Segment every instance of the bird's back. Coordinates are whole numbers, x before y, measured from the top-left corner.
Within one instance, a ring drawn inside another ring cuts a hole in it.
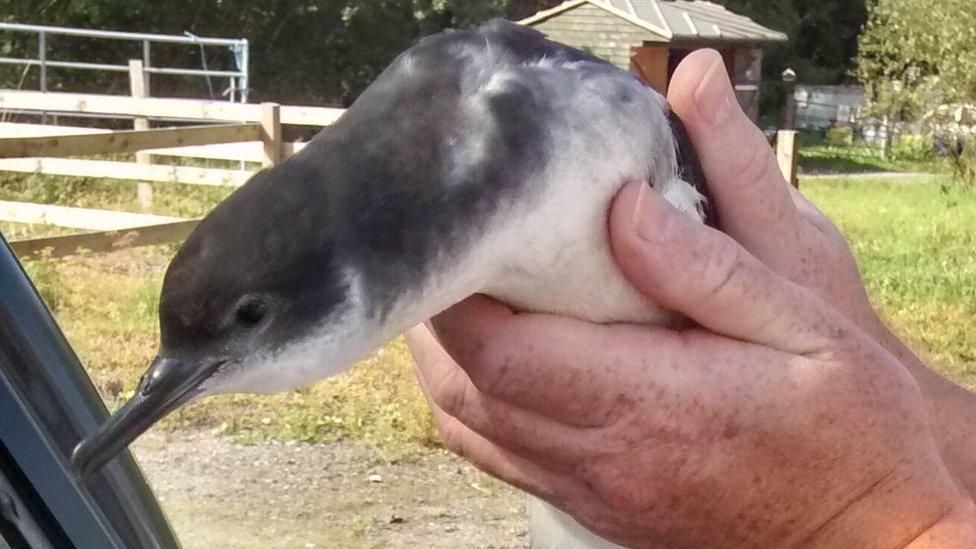
[[[372,306],[381,314],[392,312],[401,296],[415,290],[416,280],[436,278],[452,280],[456,288],[428,288],[446,295],[463,294],[470,286],[527,310],[566,314],[595,321],[662,321],[665,317],[644,301],[626,284],[609,253],[604,217],[613,195],[627,181],[648,181],[693,214],[698,195],[677,178],[677,167],[665,100],[632,75],[586,53],[545,39],[538,31],[497,20],[477,29],[447,33],[428,38],[399,57],[333,127],[322,133],[295,160],[314,165],[330,181],[324,190],[346,211],[333,211],[341,256],[360,267]]]

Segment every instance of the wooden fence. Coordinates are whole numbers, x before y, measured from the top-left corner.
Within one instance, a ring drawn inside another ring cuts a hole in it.
[[[145,97],[138,86],[141,62],[132,62],[133,96],[121,96],[0,90],[0,116],[45,114],[66,116],[98,115],[133,119],[134,129],[118,131],[67,126],[0,122],[0,171],[138,181],[140,200],[145,210],[152,204],[152,185],[161,183],[237,187],[250,178],[256,165],[271,166],[304,147],[301,142],[286,141],[285,127],[294,126],[321,127],[331,125],[342,113],[343,109],[280,105],[271,103],[255,104]],[[23,257],[61,257],[85,251],[100,252],[183,240],[199,220],[135,213],[0,201],[0,221],[48,224],[87,231],[82,234],[11,241],[12,248]],[[153,158],[166,156],[239,162],[240,168],[229,169],[172,165],[152,162]],[[99,160],[75,157],[136,152],[134,161]],[[178,127],[149,128],[150,120],[164,120],[184,124]]]

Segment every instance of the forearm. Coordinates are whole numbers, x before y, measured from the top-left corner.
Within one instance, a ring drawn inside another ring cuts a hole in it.
[[[905,365],[914,376],[928,404],[932,431],[947,467],[961,486],[972,498],[976,499],[976,394],[954,383],[937,373],[921,360],[917,355],[889,330],[885,330],[882,345]]]

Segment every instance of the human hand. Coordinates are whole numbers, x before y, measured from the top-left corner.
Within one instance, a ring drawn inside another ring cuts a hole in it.
[[[832,307],[840,311],[905,365],[916,379],[927,400],[926,405],[931,427],[947,464],[955,476],[976,497],[976,397],[934,372],[885,325],[870,303],[853,256],[842,235],[828,218],[785,181],[764,135],[747,117],[738,105],[720,55],[712,50],[699,50],[689,55],[678,68],[671,83],[668,96],[669,102],[688,130],[701,162],[723,230],[776,273],[811,290]]]
[[[623,545],[706,546],[721,540],[723,545],[774,546],[806,545],[899,547],[931,540],[972,541],[973,504],[958,491],[945,468],[928,427],[921,397],[912,376],[883,348],[809,290],[771,271],[730,237],[687,220],[644,185],[634,184],[622,191],[611,213],[611,240],[622,269],[641,293],[699,323],[684,331],[621,325],[609,326],[544,315],[516,313],[486,298],[472,298],[432,320],[444,348],[421,328],[408,334],[421,380],[448,446],[486,471],[565,510],[594,532]]]
[[[786,181],[780,171],[774,154],[761,130],[753,124],[739,106],[721,57],[715,50],[698,50],[687,56],[675,72],[668,94],[668,101],[687,129],[700,160],[723,231],[776,273],[811,290],[831,306],[843,313],[864,331],[878,341],[887,330],[870,303],[853,256],[843,236],[830,220]]]

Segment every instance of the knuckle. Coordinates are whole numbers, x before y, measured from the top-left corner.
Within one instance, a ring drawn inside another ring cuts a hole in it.
[[[501,384],[510,363],[511,357],[491,346],[481,346],[474,361],[475,365],[468,370],[471,383],[481,391],[490,394],[495,394],[497,387]]]
[[[466,432],[458,420],[451,418],[446,418],[438,420],[438,427],[441,433],[444,445],[452,452],[462,458],[466,457]]]
[[[625,469],[613,456],[603,455],[589,461],[584,462],[576,467],[575,475],[586,488],[588,492],[594,495],[602,505],[617,512],[633,512],[646,511],[648,504],[646,496],[643,490],[636,490],[633,483],[624,479],[633,479],[633,473],[622,475],[621,471]]]
[[[732,177],[733,187],[755,184],[766,181],[772,175],[778,173],[773,169],[776,164],[772,151],[762,134],[757,129],[750,132],[748,139],[750,143],[748,155],[741,157],[744,159],[735,171],[736,175]]]
[[[824,351],[820,354],[821,358],[827,357],[831,361],[844,363],[859,362],[869,355],[873,354],[873,342],[858,328],[845,318],[838,315],[833,315],[828,319],[824,319],[822,331],[824,342]]]
[[[700,284],[704,298],[709,299],[722,294],[735,279],[743,264],[743,258],[741,248],[737,245],[730,238],[723,235],[716,235],[706,241],[701,259],[701,273]]]
[[[481,338],[466,338],[453,341],[452,352],[452,357],[463,367],[467,370],[480,368],[486,359],[488,344]]]
[[[511,385],[517,381],[519,371],[525,371],[519,365],[529,359],[534,350],[533,346],[520,339],[519,334],[502,332],[497,334],[498,338],[494,344],[489,345],[485,344],[479,347],[470,367],[466,369],[471,383],[481,393],[497,396],[505,394],[511,389]]]
[[[469,384],[461,371],[452,371],[443,378],[436,386],[431,395],[434,400],[443,411],[452,416],[456,415],[463,410],[468,399],[468,388]]]

